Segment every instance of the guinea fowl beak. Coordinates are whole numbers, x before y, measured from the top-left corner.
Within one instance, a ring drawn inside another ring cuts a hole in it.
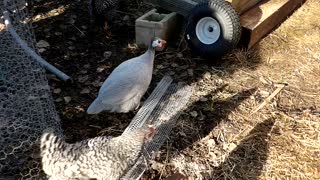
[[[164,47],[166,47],[164,46],[168,43],[164,40],[161,40],[161,46]]]

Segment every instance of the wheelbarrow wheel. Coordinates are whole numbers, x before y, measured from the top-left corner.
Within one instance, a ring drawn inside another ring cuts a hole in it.
[[[234,48],[238,44],[241,34],[241,30],[240,19],[238,15],[231,5],[225,1],[217,0],[210,0],[212,1],[197,4],[191,11],[189,15],[185,19],[185,38],[188,44],[192,51],[205,58],[209,58],[220,57],[224,55]]]

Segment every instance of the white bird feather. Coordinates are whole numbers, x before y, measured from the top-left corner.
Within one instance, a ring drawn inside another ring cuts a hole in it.
[[[122,63],[117,67],[116,67],[105,81],[99,91],[98,96],[94,101],[89,107],[87,111],[88,114],[96,114],[101,112],[105,110],[111,112],[126,113],[138,107],[141,99],[147,90],[150,84],[152,77],[153,68],[155,53],[155,48],[162,48],[166,42],[164,40],[160,40],[156,39],[152,44],[147,51],[143,54],[137,57],[128,60]]]

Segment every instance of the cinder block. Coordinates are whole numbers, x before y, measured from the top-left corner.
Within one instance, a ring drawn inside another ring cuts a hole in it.
[[[136,44],[141,47],[147,47],[150,43],[153,37],[157,37],[161,38],[165,40],[169,43],[174,37],[176,34],[178,28],[179,22],[178,24],[179,19],[178,14],[174,12],[167,14],[162,14],[158,13],[156,9],[152,9],[152,10],[146,13],[140,17],[135,21],[135,32]]]

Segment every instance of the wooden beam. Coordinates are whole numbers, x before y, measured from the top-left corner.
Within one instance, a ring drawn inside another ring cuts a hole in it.
[[[250,9],[257,4],[263,0],[230,0],[229,1],[229,2],[231,1],[231,3],[234,8],[238,13],[239,14],[241,15],[242,14],[246,11]]]
[[[289,16],[307,0],[264,0],[240,16],[241,22],[243,29],[243,34],[241,39],[242,45],[243,45],[250,49],[254,45],[280,25]]]

